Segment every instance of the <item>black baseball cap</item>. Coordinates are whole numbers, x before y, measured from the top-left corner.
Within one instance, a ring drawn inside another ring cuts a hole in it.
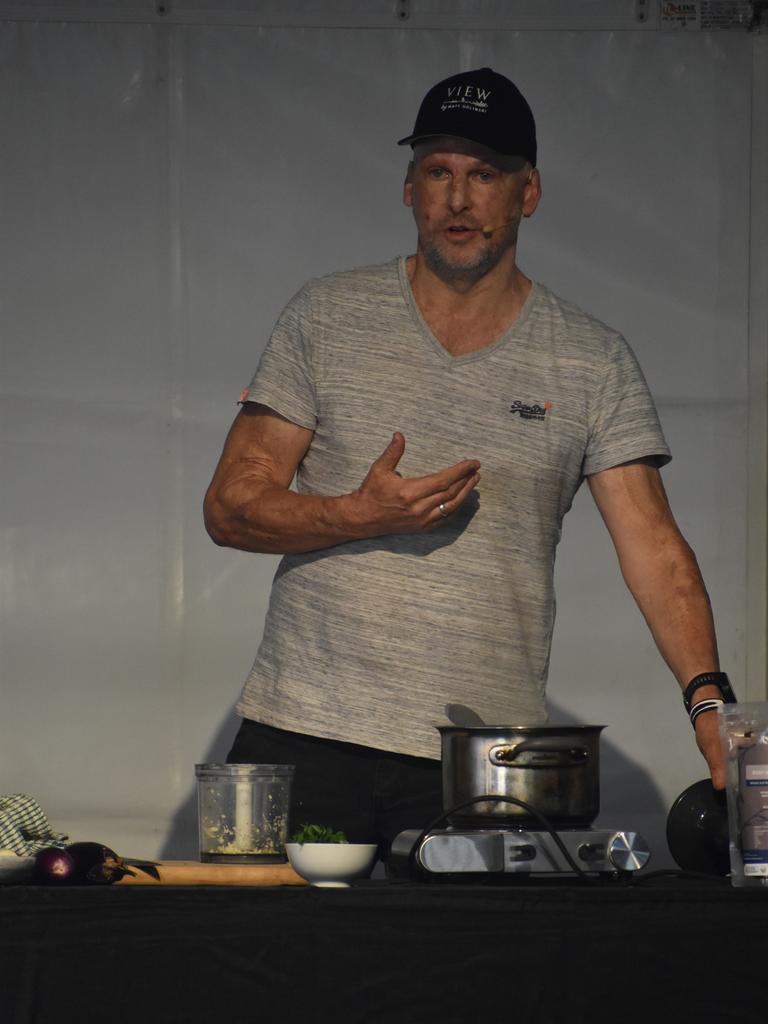
[[[531,165],[536,166],[537,150],[535,122],[530,107],[520,91],[509,79],[487,67],[452,76],[434,85],[427,93],[420,106],[412,134],[400,140],[397,145],[414,144],[430,138],[450,136],[474,142],[507,156],[523,156]]]

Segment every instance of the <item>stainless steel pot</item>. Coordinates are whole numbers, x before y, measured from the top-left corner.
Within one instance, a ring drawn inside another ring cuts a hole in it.
[[[476,797],[495,796],[517,799],[529,804],[555,825],[589,827],[599,812],[599,741],[602,726],[487,727],[437,726],[441,734],[443,806],[445,812]],[[535,822],[535,817],[525,809],[506,802],[483,800],[450,815],[451,822],[490,826],[503,819],[519,824]]]

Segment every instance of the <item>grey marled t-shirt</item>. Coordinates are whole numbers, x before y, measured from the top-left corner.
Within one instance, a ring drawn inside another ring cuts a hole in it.
[[[636,458],[655,456],[661,466],[670,457],[645,380],[628,345],[617,333],[535,283],[516,322],[500,339],[479,351],[453,358],[420,317],[402,259],[310,281],[290,302],[279,319],[246,397],[315,432],[295,484],[301,493],[336,495],[354,490],[398,429],[407,439],[399,470],[406,477],[430,473],[470,457],[482,461],[482,478],[474,495],[446,524],[425,535],[393,535],[282,558],[274,580],[263,638],[237,707],[239,714],[280,728],[422,756],[440,757],[438,724],[446,724],[446,704],[466,704],[491,724],[541,724],[545,718],[544,695],[554,617],[553,566],[563,518],[583,477]]]

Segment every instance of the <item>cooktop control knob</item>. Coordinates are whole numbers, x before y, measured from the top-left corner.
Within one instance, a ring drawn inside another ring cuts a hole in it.
[[[651,855],[648,845],[642,836],[635,832],[627,831],[621,831],[615,833],[609,840],[607,846],[607,855],[609,860],[617,869],[630,872],[639,870],[647,864]]]
[[[585,862],[597,865],[605,863],[606,857],[606,849],[603,842],[588,842],[580,845],[577,851],[578,857]]]

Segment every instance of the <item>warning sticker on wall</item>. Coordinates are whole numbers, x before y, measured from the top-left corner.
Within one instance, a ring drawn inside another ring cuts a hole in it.
[[[672,0],[662,0],[660,12],[660,27],[667,30],[686,29],[698,30],[701,26],[700,15],[700,2],[672,2]]]
[[[667,30],[712,31],[716,30],[749,29],[753,21],[753,4],[748,0],[687,0],[660,0],[660,29]]]

